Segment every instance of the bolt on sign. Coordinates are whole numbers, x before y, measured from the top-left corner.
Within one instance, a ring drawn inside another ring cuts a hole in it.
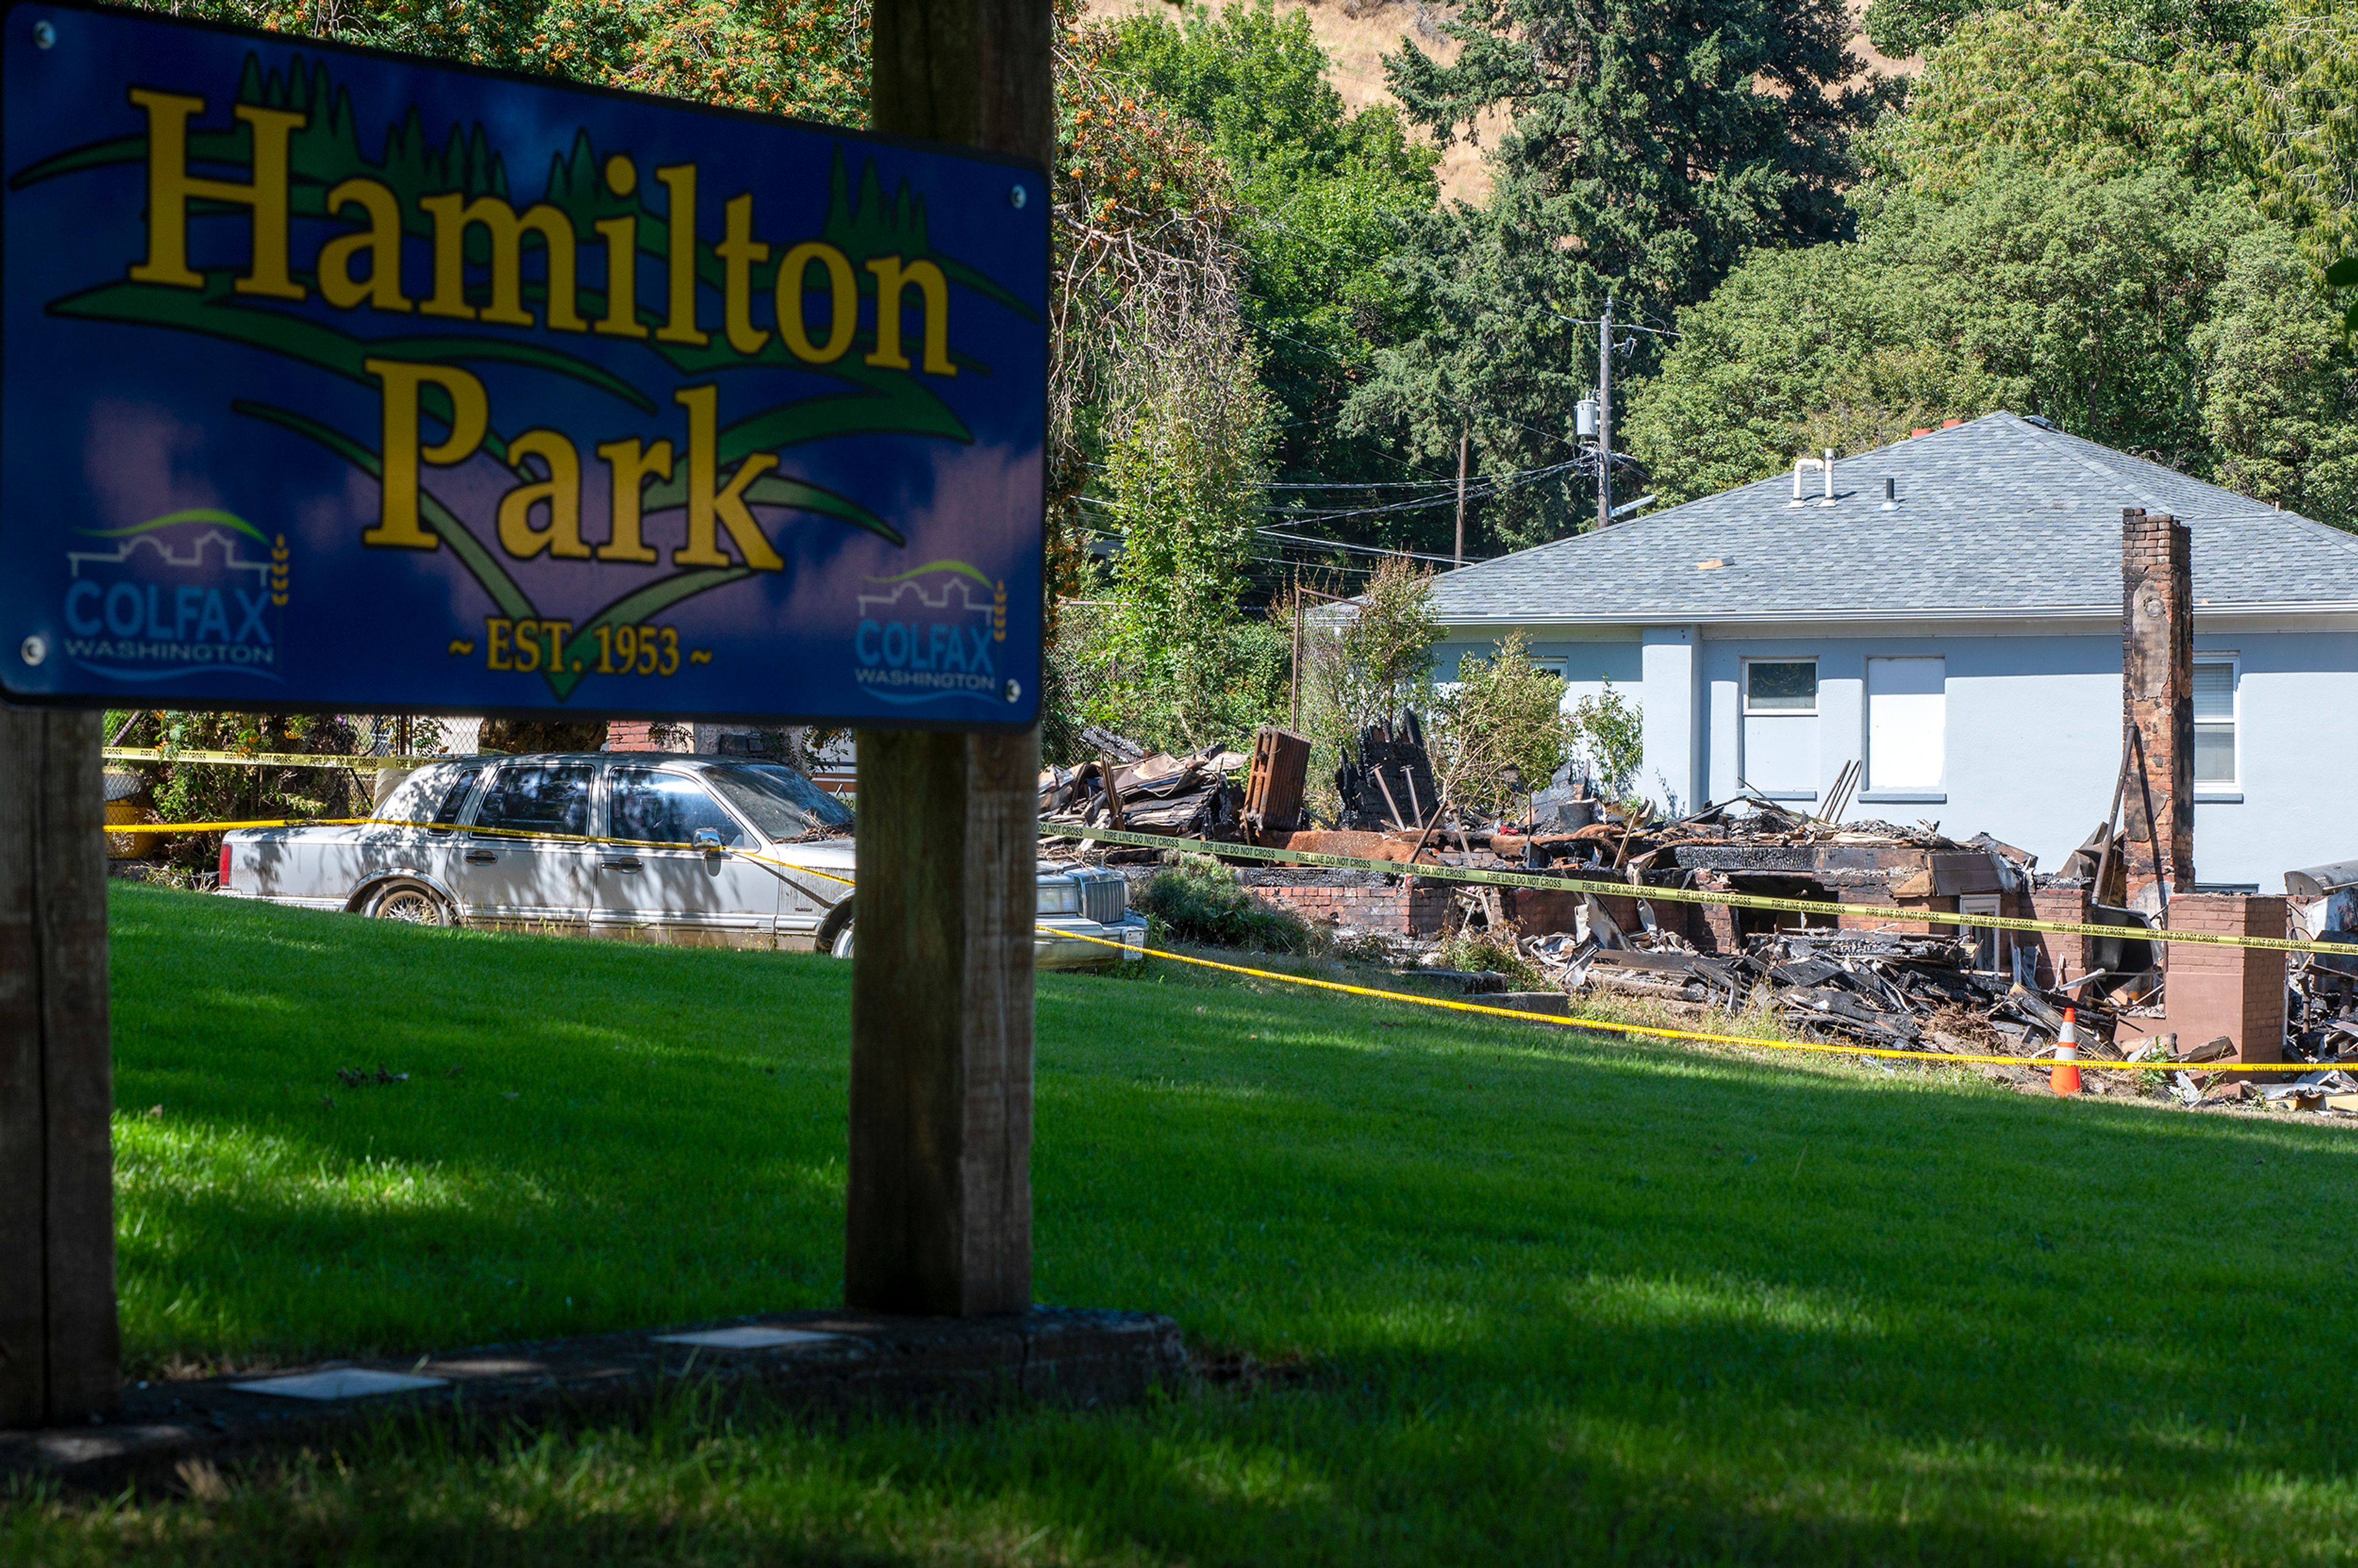
[[[871,728],[1006,729],[1032,724],[1038,706],[1049,211],[1044,171],[1020,160],[135,13],[14,4],[0,38],[0,691],[16,702],[817,719]]]

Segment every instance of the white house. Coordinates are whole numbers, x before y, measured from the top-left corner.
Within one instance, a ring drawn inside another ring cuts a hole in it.
[[[2121,752],[2122,509],[2173,514],[2191,528],[2195,614],[2196,872],[2204,888],[2279,892],[2285,871],[2358,855],[2358,537],[2061,432],[2044,421],[1997,412],[1812,470],[1760,482],[1441,576],[1433,604],[1446,631],[1435,675],[1453,679],[1463,654],[1486,652],[1512,629],[1566,678],[1566,707],[1610,681],[1644,712],[1644,791],[1684,809],[1752,790],[1803,805],[1822,799],[1849,762],[1865,760],[1864,786],[1847,815],[1992,833],[2054,866],[2097,827],[2111,803]]]

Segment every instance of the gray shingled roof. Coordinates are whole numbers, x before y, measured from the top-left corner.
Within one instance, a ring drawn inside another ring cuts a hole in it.
[[[1436,581],[1433,609],[1444,622],[1656,622],[2118,615],[2120,604],[2120,513],[2125,506],[2173,514],[2191,526],[2195,599],[2208,610],[2358,610],[2358,536],[2002,411],[1835,462],[1835,505],[1822,506],[1823,477],[1804,475],[1805,505],[1793,507],[1790,475],[1769,479],[1617,524],[1443,574]],[[1886,477],[1897,481],[1898,507],[1882,510]]]

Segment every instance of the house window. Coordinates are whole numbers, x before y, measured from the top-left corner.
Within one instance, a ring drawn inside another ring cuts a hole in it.
[[[1756,660],[1747,663],[1746,708],[1747,714],[1815,714],[1817,707],[1817,672],[1815,661],[1778,661]]]
[[[1754,790],[1775,798],[1815,800],[1820,772],[1817,666],[1814,660],[1758,659],[1744,662],[1743,782]]]
[[[2192,691],[2194,723],[2194,780],[2198,790],[2233,790],[2240,778],[2237,762],[2237,667],[2234,660],[2198,660],[2192,665]]]
[[[1959,935],[1974,945],[1974,968],[1995,973],[2000,970],[2001,931],[1997,928],[1963,925],[1959,928]],[[2003,913],[2000,894],[1962,894],[1959,899],[1960,914],[1999,916]]]
[[[1869,793],[1935,793],[1943,787],[1945,758],[1945,659],[1942,657],[1870,657],[1866,662],[1867,775],[1866,788]]]

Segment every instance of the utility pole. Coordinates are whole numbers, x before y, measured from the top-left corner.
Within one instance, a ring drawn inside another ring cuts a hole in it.
[[[1465,565],[1466,495],[1470,446],[1470,416],[1462,421],[1456,490],[1456,514],[1455,545],[1455,564],[1458,567]]]
[[[1290,686],[1291,708],[1291,730],[1297,734],[1301,732],[1302,718],[1300,677],[1303,650],[1303,599],[1298,568],[1294,575],[1293,600],[1293,647]]]
[[[1613,300],[1608,295],[1600,321],[1600,350],[1598,388],[1598,528],[1609,527],[1612,520],[1612,492],[1610,470],[1612,449],[1611,375]]]

